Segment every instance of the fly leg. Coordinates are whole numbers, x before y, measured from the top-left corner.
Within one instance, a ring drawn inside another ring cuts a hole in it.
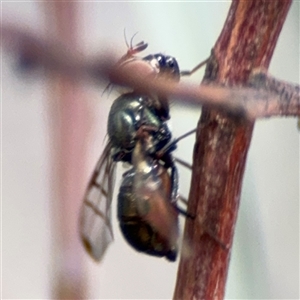
[[[182,195],[178,195],[178,199],[182,202],[185,203],[183,204],[187,206],[188,204],[188,200],[184,197]]]
[[[175,204],[175,208],[178,212],[179,213],[183,215],[184,217],[194,220],[195,218],[196,217],[185,210],[176,205]]]
[[[179,194],[178,196],[179,179],[178,170],[175,164],[175,161],[172,155],[168,153],[166,153],[164,157],[160,159],[165,162],[165,166],[168,170],[170,167],[171,172],[170,177],[171,175],[171,184],[172,182],[171,189],[171,202],[177,212],[183,215],[188,218],[194,219],[196,217],[191,214],[178,206],[176,202],[177,202],[177,199],[181,199],[182,198]]]
[[[179,213],[180,213],[184,216],[190,219],[193,219],[194,220],[196,216],[195,215],[188,212],[188,211],[181,208],[177,205],[177,209]],[[179,200],[184,203],[185,206],[189,205],[188,204],[188,200],[181,195],[178,195],[178,200]]]
[[[194,219],[195,217],[191,214],[185,210],[179,207],[176,202],[177,202],[177,199],[181,197],[178,195],[179,181],[179,177],[177,168],[174,163],[174,160],[170,154],[169,156],[171,160],[172,158],[171,172],[171,180],[172,184],[171,193],[171,202],[178,213],[179,213],[188,218]]]
[[[175,164],[175,161],[177,161],[191,170],[191,166],[187,163],[179,159],[174,159],[174,157],[169,153],[171,152],[175,149],[178,142],[188,136],[196,132],[196,129],[194,129],[190,131],[172,141],[168,144],[162,149],[156,153],[156,159],[160,159],[164,162],[167,169],[171,168],[171,180],[172,184],[171,193],[171,201],[178,212],[184,215],[185,216],[193,219],[195,217],[188,212],[180,208],[176,203],[177,199],[181,196],[178,195],[179,177],[177,168]]]
[[[207,59],[203,61],[193,68],[192,70],[188,71],[182,71],[180,72],[180,76],[189,76],[196,72],[197,71],[209,61],[209,58],[207,58]]]
[[[174,157],[174,158],[176,162],[190,170],[192,170],[192,165],[184,161],[177,157]]]
[[[175,139],[169,143],[159,151],[158,150],[157,155],[156,153],[157,158],[163,157],[166,153],[169,153],[175,150],[178,142],[183,139],[196,132],[197,129],[194,129],[190,131]]]
[[[182,197],[178,195],[178,171],[175,165],[175,161],[179,162],[179,163],[188,168],[191,169],[191,166],[185,162],[179,159],[175,159],[170,153],[176,148],[176,144],[182,139],[196,132],[196,128],[179,137],[168,144],[161,150],[157,154],[157,158],[165,162],[165,168],[171,168],[171,175],[172,185],[171,196],[172,194],[171,202],[176,210],[181,214],[190,219],[195,220],[196,216],[182,209],[177,205],[176,200],[179,199],[187,204],[187,200]],[[228,250],[229,246],[217,237],[213,231],[202,224],[201,225],[203,231],[211,237],[223,250]]]
[[[176,206],[176,202],[178,197],[179,177],[177,168],[174,162],[174,159],[172,155],[168,152],[167,151],[160,159],[164,162],[166,170],[167,169],[170,169],[170,174],[172,186],[171,184],[171,202],[175,204]]]
[[[207,227],[202,224],[200,225],[202,228],[204,233],[205,233],[217,243],[223,250],[227,250],[229,249],[229,245],[225,243],[219,238],[218,238],[214,232]]]

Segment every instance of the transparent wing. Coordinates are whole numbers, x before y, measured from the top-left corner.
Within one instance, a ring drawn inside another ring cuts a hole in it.
[[[113,239],[113,235],[111,221],[111,204],[115,179],[115,169],[116,164],[111,157],[111,143],[108,143],[105,148],[98,162],[88,185],[84,199],[81,213],[80,226],[80,232],[83,243],[87,251],[96,261],[100,261],[109,244]]]

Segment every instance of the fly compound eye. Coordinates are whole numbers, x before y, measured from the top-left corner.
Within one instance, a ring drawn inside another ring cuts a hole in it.
[[[174,68],[175,64],[174,63],[174,59],[173,58],[169,58],[167,61],[167,64],[169,68]]]
[[[164,55],[160,54],[156,54],[155,57],[158,63],[161,70],[164,70],[166,67],[166,60]]]
[[[175,80],[179,80],[180,78],[180,72],[179,67],[177,61],[174,57],[170,57],[170,56],[166,58],[166,68],[169,73],[173,75],[172,76]]]
[[[163,61],[163,57],[160,55],[159,54],[156,58],[160,65],[162,65],[164,60]]]

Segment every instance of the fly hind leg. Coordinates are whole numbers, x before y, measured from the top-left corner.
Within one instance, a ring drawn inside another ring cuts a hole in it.
[[[180,72],[180,76],[190,76],[197,71],[206,64],[208,64],[206,63],[210,60],[209,59],[208,57],[207,59],[203,61],[196,66],[191,70],[189,71],[182,71]]]

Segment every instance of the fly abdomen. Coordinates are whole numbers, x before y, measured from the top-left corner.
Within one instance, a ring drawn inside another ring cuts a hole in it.
[[[123,177],[123,181],[118,196],[118,217],[120,228],[125,239],[133,248],[140,252],[143,252],[153,256],[164,257],[171,261],[175,261],[177,254],[177,243],[172,240],[172,243],[162,235],[161,236],[160,231],[152,227],[150,222],[146,220],[141,216],[137,207],[137,197],[134,192],[133,183],[135,173],[133,168]],[[146,201],[144,205],[148,205]],[[150,205],[148,209],[152,209]],[[146,206],[144,211],[147,211]]]

